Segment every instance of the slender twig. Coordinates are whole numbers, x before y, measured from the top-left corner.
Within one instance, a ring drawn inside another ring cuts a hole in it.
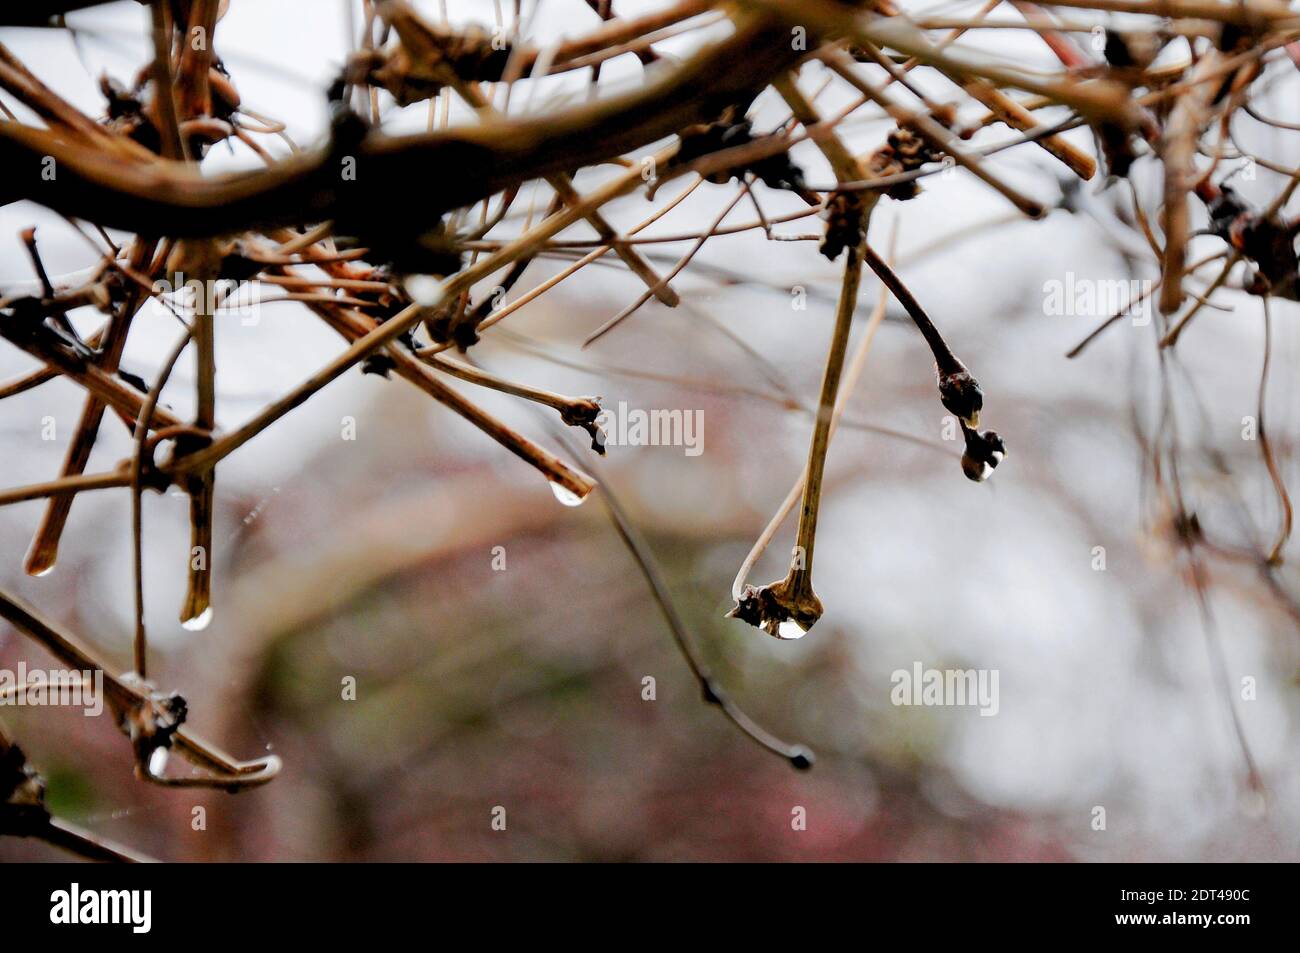
[[[133,571],[135,603],[135,629],[133,641],[135,671],[142,679],[147,677],[147,640],[145,626],[144,574],[143,567],[143,476],[147,429],[138,423],[136,428],[131,467],[133,558]],[[181,355],[194,336],[192,328],[179,337],[166,360],[141,409],[140,420],[147,419],[158,402],[164,387]]]
[[[55,480],[0,491],[0,505],[54,497],[71,496],[84,491],[122,487],[130,484],[130,477],[122,472],[61,477]]]
[[[1265,415],[1267,399],[1267,388],[1272,350],[1272,325],[1269,309],[1270,296],[1264,295],[1261,299],[1263,323],[1263,354],[1258,393],[1257,426],[1261,455],[1278,498],[1282,516],[1277,538],[1269,552],[1266,561],[1273,567],[1281,563],[1283,549],[1291,536],[1293,521],[1293,508],[1287,488],[1277,463],[1265,426]]]

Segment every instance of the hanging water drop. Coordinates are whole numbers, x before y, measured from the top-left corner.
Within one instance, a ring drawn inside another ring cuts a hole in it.
[[[793,619],[785,619],[778,624],[777,631],[777,638],[785,640],[793,640],[801,638],[805,635],[807,630]]]
[[[562,504],[569,507],[575,507],[581,505],[584,501],[585,497],[580,496],[568,488],[557,482],[551,482],[550,485],[555,498]]]
[[[183,628],[189,631],[201,631],[207,628],[211,621],[213,616],[213,608],[210,606],[198,615],[189,619],[183,620],[181,624]]]

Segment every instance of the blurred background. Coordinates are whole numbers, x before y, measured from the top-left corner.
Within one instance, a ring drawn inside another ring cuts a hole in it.
[[[51,809],[105,836],[167,860],[1293,860],[1300,857],[1300,699],[1296,625],[1277,593],[1250,567],[1210,562],[1209,628],[1166,532],[1151,519],[1143,443],[1158,427],[1162,379],[1180,409],[1184,491],[1204,527],[1243,547],[1271,535],[1280,516],[1256,443],[1242,438],[1243,418],[1256,415],[1263,332],[1258,299],[1227,289],[1185,335],[1163,379],[1155,356],[1156,324],[1122,320],[1075,360],[1064,355],[1108,315],[1048,315],[1047,281],[1151,279],[1126,184],[1076,183],[1042,151],[1020,146],[995,160],[1007,180],[1057,208],[1042,222],[1020,219],[999,196],[960,172],[927,177],[916,200],[880,203],[870,236],[882,251],[896,241],[897,268],[985,389],[985,422],[1005,437],[1010,454],[987,485],[962,477],[960,440],[947,440],[929,351],[892,301],[829,455],[814,578],[827,613],[803,640],[782,643],[725,616],[734,572],[803,467],[840,273],[809,241],[768,242],[760,228],[713,239],[676,281],[683,307],[649,304],[589,349],[580,341],[643,290],[623,267],[590,266],[488,332],[473,353],[492,372],[566,394],[603,396],[605,405],[702,411],[703,453],[672,446],[612,446],[603,461],[522,402],[458,382],[460,390],[601,479],[646,537],[698,648],[727,692],[770,732],[815,751],[817,766],[802,773],[751,743],[704,701],[639,570],[599,500],[562,507],[536,473],[404,382],[350,372],[218,469],[213,623],[202,632],[179,627],[189,523],[184,496],[146,496],[146,579],[154,682],[188,699],[191,726],[242,758],[276,752],[285,769],[269,786],[237,795],[154,788],[133,779],[128,744],[109,720],[65,710],[0,708],[0,719],[48,780]],[[78,497],[53,574],[30,580],[20,568],[43,504],[0,508],[0,580],[127,667],[132,623],[128,493],[111,489]],[[247,106],[282,120],[301,146],[323,140],[327,88],[364,19],[345,2],[231,2],[215,44]],[[338,338],[297,304],[266,302],[254,324],[218,321],[219,423],[232,428],[337,354]],[[102,72],[129,83],[146,60],[144,8],[124,2],[68,17],[76,31],[2,29],[0,39],[62,94],[99,117]],[[81,407],[80,391],[61,379],[0,404],[0,485],[53,478]],[[0,208],[0,281],[7,290],[33,280],[16,233],[36,223],[52,275],[88,268],[95,254],[63,221],[32,205]],[[1267,420],[1284,479],[1297,487],[1296,304],[1276,302]],[[923,667],[998,670],[1000,711],[891,704],[891,672]],[[526,30],[537,43],[591,31],[600,22],[581,0],[529,0]],[[646,235],[698,233],[734,195],[734,185],[704,185]],[[150,378],[175,334],[156,307],[133,336],[122,366]],[[968,45],[1021,49],[1026,66],[1054,67],[1049,51],[1029,34],[983,30]],[[1255,127],[1239,134],[1284,167],[1300,165],[1298,135]],[[7,625],[0,629],[0,668],[56,664]],[[1294,122],[1298,75],[1285,63],[1261,109]],[[131,452],[124,429],[107,419],[90,471],[106,470]],[[781,578],[794,531],[788,521],[750,581]],[[193,365],[183,359],[163,399],[181,415],[192,411]],[[891,125],[855,117],[843,129],[857,152],[875,149]],[[601,88],[641,82],[643,66],[631,55],[606,63]],[[61,860],[53,847],[4,838],[0,860]],[[575,91],[557,77],[511,111],[544,110]],[[616,226],[631,227],[655,207],[634,195],[606,209]],[[754,105],[755,130],[770,131],[787,113],[771,90]],[[1262,167],[1239,189],[1265,203],[1286,179]],[[1143,158],[1133,180],[1148,209],[1158,204],[1159,171]],[[492,25],[492,3],[451,2],[450,20]],[[429,110],[385,104],[392,129],[423,129]],[[792,152],[813,185],[834,177],[807,143]],[[691,246],[683,241],[642,246],[662,272]],[[1266,788],[1249,791],[1232,705]],[[204,170],[250,166],[255,156],[215,148]],[[757,189],[769,217],[800,209],[797,198]],[[711,34],[713,27],[663,42],[660,51],[681,56]],[[855,343],[880,292],[872,278],[863,280]],[[775,226],[779,235],[815,237],[822,225],[810,217]],[[538,260],[508,301],[567,262]],[[7,345],[0,353],[4,380],[33,366]],[[908,10],[963,16],[976,4],[925,3]],[[817,102],[827,114],[851,100],[834,85]],[[826,74],[810,65],[800,85],[816,93]],[[1284,565],[1276,588],[1296,592],[1300,579]],[[754,222],[754,207],[742,202],[726,223]],[[938,99],[960,101],[955,87],[929,79]],[[619,0],[616,13],[641,13],[657,4]],[[977,146],[1010,138],[998,127],[977,135]],[[45,416],[57,421],[57,440],[41,440]]]

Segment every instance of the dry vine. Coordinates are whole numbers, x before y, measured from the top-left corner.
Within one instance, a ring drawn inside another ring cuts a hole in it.
[[[865,265],[907,313],[933,353],[939,402],[962,423],[962,472],[984,481],[1007,453],[1002,437],[981,427],[983,391],[915,294],[874,247],[872,216],[882,201],[907,202],[925,177],[954,166],[996,191],[1017,215],[1040,218],[1048,208],[1007,181],[994,156],[1011,149],[1040,149],[1078,182],[1095,178],[1098,161],[1062,134],[1079,126],[1092,129],[1106,175],[1122,180],[1137,160],[1159,162],[1165,183],[1159,209],[1138,209],[1134,230],[1159,265],[1160,349],[1169,354],[1219,287],[1231,282],[1264,299],[1300,299],[1295,239],[1300,221],[1285,216],[1300,173],[1238,150],[1232,132],[1242,118],[1294,132],[1297,126],[1260,115],[1251,97],[1280,71],[1300,68],[1300,16],[1274,0],[1008,0],[963,19],[910,14],[890,0],[669,0],[648,16],[621,19],[609,0],[587,0],[603,25],[560,44],[538,49],[520,31],[522,5],[475,30],[429,21],[404,0],[365,0],[364,38],[328,91],[334,118],[328,143],[285,155],[273,145],[280,126],[246,107],[218,52],[226,0],[155,0],[145,5],[155,56],[131,83],[103,77],[104,114],[88,116],[59,96],[28,66],[0,45],[0,91],[35,119],[0,121],[2,201],[30,200],[62,214],[100,253],[94,273],[65,283],[46,274],[34,229],[23,235],[39,290],[7,293],[0,302],[0,336],[39,362],[39,368],[0,387],[5,398],[65,377],[85,391],[83,410],[60,473],[46,483],[0,490],[0,504],[44,498],[47,507],[24,567],[36,576],[53,568],[69,511],[78,493],[117,488],[132,493],[136,616],[133,670],[116,674],[73,636],[12,596],[0,592],[0,615],[73,669],[105,671],[107,697],[145,781],[237,790],[273,779],[278,759],[237,760],[185,729],[186,703],[149,683],[140,496],[177,487],[189,496],[193,547],[181,622],[200,628],[209,616],[217,465],[350,370],[399,377],[464,418],[550,481],[562,501],[578,503],[598,486],[594,477],[488,413],[451,381],[499,391],[539,405],[604,453],[597,398],[559,394],[492,374],[473,361],[475,342],[540,296],[611,252],[646,288],[587,339],[611,333],[649,300],[678,306],[673,280],[714,237],[773,226],[822,216],[821,254],[842,264],[842,281],[803,473],[736,576],[733,616],[782,639],[802,636],[823,613],[812,579],[826,452],[866,349],[844,369]],[[238,286],[256,281],[304,304],[345,341],[336,358],[233,430],[215,420],[214,334]],[[1209,557],[1253,563],[1298,619],[1300,612],[1273,574],[1292,526],[1290,502],[1267,439],[1260,444],[1286,519],[1258,552],[1228,551],[1204,534],[1180,494],[1178,445],[1157,435],[1147,448],[1164,522],[1202,599]],[[41,837],[94,858],[131,859],[131,855],[54,819],[44,807],[42,781],[14,744],[0,733],[0,833]],[[616,502],[606,497],[617,526],[639,561],[704,692],[745,732],[802,769],[812,754],[772,737],[738,710],[702,662],[645,545]],[[182,329],[169,358],[145,381],[119,366],[134,317],[165,283],[197,278],[203,291],[175,316]],[[665,271],[645,252],[658,238],[641,234],[702,185],[735,192],[708,229],[691,235],[692,248]],[[993,27],[1034,31],[1061,62],[1050,76],[964,49],[961,35]],[[545,113],[511,112],[533,79],[586,70],[594,96]],[[1243,158],[1291,177],[1266,209],[1250,208],[1226,181]],[[789,574],[767,585],[751,585],[748,573],[797,504],[798,526]],[[188,349],[198,367],[195,416],[180,420],[159,399],[174,367]],[[620,234],[601,210],[635,191],[654,199],[676,178],[687,183],[637,226]],[[106,415],[133,434],[133,454],[109,472],[85,472]],[[0,15],[0,25],[66,26],[63,15],[97,0],[32,0]],[[220,176],[198,171],[209,149],[236,140],[264,159],[264,169]],[[800,75],[813,62],[856,98],[848,109],[825,115]],[[647,67],[645,84],[607,95],[598,82],[603,62],[633,54]],[[379,104],[429,104],[429,132],[386,135]],[[870,154],[853,155],[838,131],[843,122],[884,117],[893,127]],[[681,62],[664,62],[656,43],[725,23],[728,29]],[[788,123],[758,132],[746,113],[769,87],[786,103]],[[836,181],[811,183],[788,151],[804,139],[817,144]],[[1224,253],[1188,262],[1196,205],[1205,212]],[[807,209],[781,218],[763,214],[762,189],[794,192]],[[910,80],[914,70],[950,79],[955,99],[937,103]],[[552,197],[542,216],[517,214],[523,188],[541,181]],[[561,273],[528,287],[528,264],[545,256],[570,260]],[[1012,136],[993,150],[967,147],[973,133],[1000,123]],[[67,315],[82,308],[104,315],[95,333],[79,335]],[[1096,44],[1098,13],[1132,15]],[[586,243],[558,237],[576,222],[587,222],[600,238]],[[585,193],[574,184],[581,170],[614,167]],[[447,124],[453,97],[477,115],[475,123]],[[743,227],[723,222],[743,202],[758,216]],[[417,182],[419,214],[394,216]],[[1188,290],[1209,265],[1219,269],[1202,293]],[[192,764],[188,773],[167,770],[169,750]],[[982,110],[976,123],[957,119],[974,102]]]

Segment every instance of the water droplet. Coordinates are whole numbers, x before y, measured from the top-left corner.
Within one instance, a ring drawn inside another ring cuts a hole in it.
[[[805,635],[807,630],[802,627],[799,623],[792,619],[786,619],[779,623],[777,629],[777,638],[785,640],[792,640],[801,638]]]
[[[973,482],[982,483],[988,480],[994,469],[989,463],[976,459],[968,454],[964,454],[961,460],[961,466],[964,474]]]
[[[584,497],[578,495],[566,487],[556,482],[550,482],[551,490],[558,501],[565,506],[574,507],[581,505],[584,501]]]
[[[211,621],[213,616],[213,607],[209,606],[199,615],[189,619],[181,621],[182,627],[189,631],[201,631],[207,628]]]

